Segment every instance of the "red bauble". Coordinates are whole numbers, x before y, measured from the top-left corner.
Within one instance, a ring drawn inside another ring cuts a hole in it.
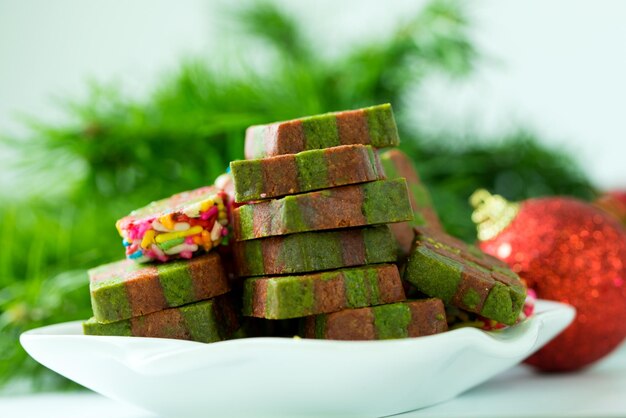
[[[566,331],[529,359],[527,363],[545,371],[573,371],[591,364],[607,355],[626,338],[626,232],[616,218],[589,204],[573,199],[560,197],[532,199],[514,205],[497,196],[487,196],[499,200],[496,206],[482,195],[479,204],[473,196],[473,202],[478,208],[474,215],[475,221],[479,222],[480,247],[486,252],[504,260],[536,291],[539,298],[560,301],[574,306],[577,310],[577,316],[574,322]]]

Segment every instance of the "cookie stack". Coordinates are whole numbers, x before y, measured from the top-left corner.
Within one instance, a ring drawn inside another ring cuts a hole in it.
[[[489,329],[515,324],[522,316],[527,291],[519,277],[502,262],[444,233],[429,196],[409,158],[396,148],[400,140],[390,104],[251,127],[246,131],[245,154],[247,159],[231,162],[231,173],[219,177],[215,185],[181,193],[139,209],[116,222],[128,259],[89,270],[91,299],[94,316],[83,325],[85,334],[172,338],[211,342],[237,337],[295,335],[310,338],[349,340],[371,340],[424,336],[446,331],[449,326],[477,326]],[[226,271],[235,271],[241,280],[230,281]],[[245,326],[239,328],[239,316],[246,316]],[[418,299],[407,300],[405,292]]]
[[[242,205],[233,211],[235,266],[240,277],[245,278],[243,289],[243,315],[270,320],[302,318],[303,336],[314,338],[351,339],[382,339],[433,334],[447,329],[442,301],[434,299],[407,302],[397,266],[397,240],[387,224],[413,221],[413,212],[405,178],[386,179],[376,148],[397,147],[399,140],[391,107],[387,104],[353,111],[333,113],[248,128],[246,135],[246,160],[231,162],[235,201]]]
[[[90,335],[136,336],[183,339],[209,343],[229,338],[238,326],[237,313],[229,294],[230,286],[220,254],[214,250],[227,242],[229,206],[228,197],[223,191],[214,187],[206,187],[192,191],[181,193],[139,209],[116,223],[126,249],[127,259],[98,267],[89,271],[91,299],[94,317],[84,323],[84,333]]]

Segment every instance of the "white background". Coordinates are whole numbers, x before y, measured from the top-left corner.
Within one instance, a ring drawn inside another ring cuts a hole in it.
[[[494,137],[518,126],[531,126],[555,147],[562,147],[575,154],[597,185],[604,187],[626,187],[626,72],[626,2],[617,0],[608,1],[475,0],[465,3],[474,23],[474,37],[485,58],[473,79],[461,84],[445,79],[430,79],[423,92],[428,99],[426,110],[417,115],[419,122],[428,129],[481,132]],[[229,41],[232,34],[224,22],[224,11],[228,2],[133,0],[62,0],[48,1],[0,0],[0,132],[19,133],[23,131],[15,116],[23,113],[38,115],[50,121],[61,117],[53,97],[82,97],[87,80],[120,82],[131,94],[141,95],[150,91],[162,74],[174,70],[181,57],[203,54],[208,57],[213,48]],[[281,0],[287,9],[301,18],[316,41],[332,54],[339,53],[353,42],[363,42],[389,32],[397,22],[422,7],[424,1],[392,0],[379,1],[343,0],[293,1]]]

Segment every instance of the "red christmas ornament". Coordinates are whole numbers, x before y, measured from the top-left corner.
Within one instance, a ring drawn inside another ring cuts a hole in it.
[[[560,301],[574,306],[577,310],[577,316],[573,324],[563,333],[539,352],[528,359],[527,363],[545,371],[573,371],[589,365],[607,355],[626,338],[626,231],[615,217],[591,205],[571,198],[557,197],[532,199],[519,203],[510,203],[500,196],[493,196],[481,189],[472,196],[472,204],[476,209],[472,218],[478,226],[480,246],[484,251],[502,259],[527,282],[528,286],[536,291],[538,298]]]

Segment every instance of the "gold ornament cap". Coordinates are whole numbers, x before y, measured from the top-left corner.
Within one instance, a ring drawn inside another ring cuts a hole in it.
[[[494,238],[500,234],[513,220],[517,216],[520,207],[519,203],[510,202],[500,195],[493,195],[484,189],[477,189],[471,196],[469,200],[471,205],[475,209],[472,215],[472,221],[477,225],[478,237],[479,241],[486,241]]]

